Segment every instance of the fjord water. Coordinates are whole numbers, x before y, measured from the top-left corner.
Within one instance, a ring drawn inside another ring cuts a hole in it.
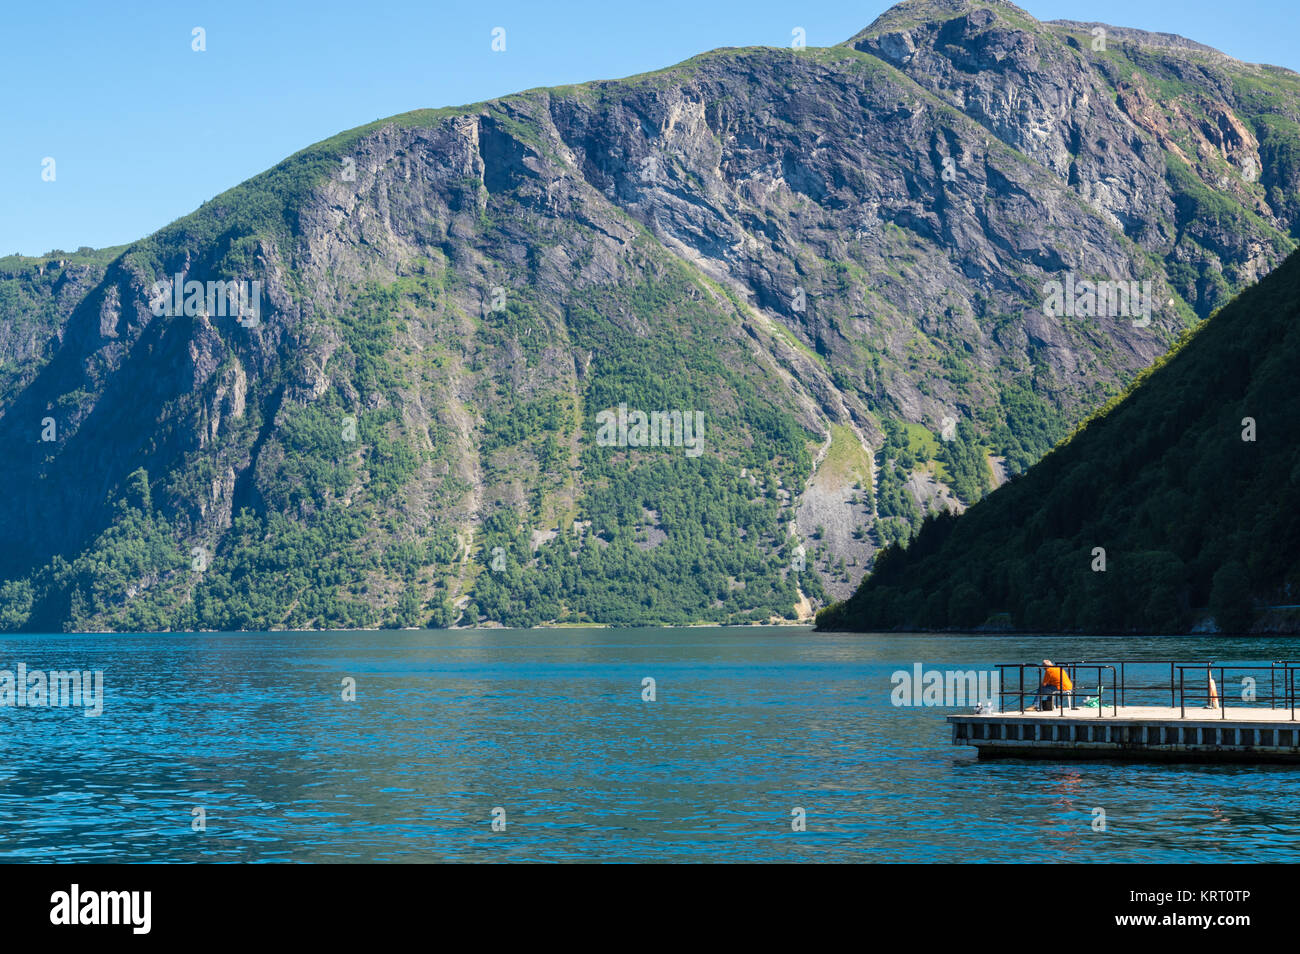
[[[943,708],[892,706],[890,676],[899,668],[976,669],[1007,662],[1107,657],[1262,660],[1296,658],[1295,639],[982,637],[819,634],[803,628],[606,629],[36,636],[5,638],[0,668],[104,670],[104,712],[94,718],[72,708],[0,708],[0,860],[132,862],[626,861],[1089,862],[1297,861],[1300,823],[1294,810],[1300,767],[977,761],[967,749],[952,746]],[[807,831],[791,831],[793,808],[805,809]],[[1105,808],[1107,831],[1093,831],[1093,808]],[[356,679],[356,701],[341,699],[344,678]],[[656,701],[641,699],[646,677],[655,679]],[[493,809],[505,811],[505,831],[492,831]],[[207,830],[191,830],[201,807]]]

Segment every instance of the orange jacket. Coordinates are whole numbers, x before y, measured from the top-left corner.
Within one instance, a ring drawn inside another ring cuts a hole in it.
[[[1067,692],[1073,690],[1073,685],[1068,675],[1064,671],[1062,667],[1055,666],[1045,668],[1043,678],[1043,684]]]

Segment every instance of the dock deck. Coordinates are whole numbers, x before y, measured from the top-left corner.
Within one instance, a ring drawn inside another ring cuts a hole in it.
[[[1049,758],[1118,758],[1191,761],[1300,761],[1300,710],[1242,707],[1187,709],[1185,718],[1181,707],[1129,706],[1101,710],[1083,708],[1062,710],[965,714],[948,716],[953,744],[975,746],[980,757]]]
[[[1261,665],[1228,665],[1144,660],[1135,662],[1065,663],[1052,667],[1069,673],[1076,687],[1074,700],[1101,695],[1104,705],[1020,711],[1020,705],[1036,700],[1044,666],[1008,663],[999,667],[1002,685],[1017,684],[1016,690],[1004,689],[994,697],[999,711],[949,715],[953,744],[976,747],[980,758],[1110,759],[1197,761],[1300,762],[1300,663],[1279,661]],[[1128,702],[1157,702],[1162,697],[1173,705],[1124,704]],[[1205,705],[1210,700],[1229,703],[1225,707]]]
[[[999,713],[973,714],[970,718],[1008,717],[1065,721],[1085,721],[1089,722],[1125,720],[1172,720],[1181,724],[1188,721],[1245,722],[1294,722],[1300,728],[1300,706],[1294,709],[1247,706],[1222,708],[1188,707],[1184,710],[1177,706],[1121,706],[1113,708],[1108,704],[1101,708],[1100,716],[1097,708],[1085,707],[1058,709],[1050,711],[1014,710]]]

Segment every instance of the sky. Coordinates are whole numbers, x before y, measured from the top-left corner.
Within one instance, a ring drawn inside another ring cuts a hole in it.
[[[78,0],[55,4],[10,1],[0,21],[0,77],[6,90],[0,128],[0,255],[119,245],[144,237],[296,151],[346,129],[412,109],[472,103],[530,88],[620,77],[661,68],[719,46],[789,45],[794,28],[803,28],[809,46],[834,46],[865,27],[892,3],[833,0],[651,0],[527,0],[523,2],[436,2],[229,0],[213,3]],[[1243,60],[1300,68],[1294,0],[1027,0],[1018,4],[1040,20],[1076,19],[1182,34]],[[496,27],[504,28],[505,51],[492,50]],[[197,52],[195,29],[201,29],[204,49]]]

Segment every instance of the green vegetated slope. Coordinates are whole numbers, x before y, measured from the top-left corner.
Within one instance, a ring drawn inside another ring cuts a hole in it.
[[[994,465],[1020,473],[1224,300],[1276,266],[1300,235],[1297,76],[1129,30],[1102,52],[1078,26],[1040,23],[1008,3],[908,1],[848,43],[823,49],[720,49],[659,72],[393,116],[315,144],[127,248],[0,259],[0,506],[0,630],[231,629],[790,620],[851,593],[881,546],[910,539],[927,514],[976,502],[996,484]],[[1065,278],[1151,282],[1150,323],[1125,315],[1045,316],[1043,288]],[[247,326],[220,312],[161,317],[150,308],[155,282],[260,282],[261,320]],[[704,416],[702,451],[599,441],[601,414],[619,409]]]
[[[1295,373],[1300,364],[1300,254],[1293,254],[1279,269],[1218,312],[1132,386],[1031,469],[959,516],[932,518],[908,547],[881,553],[872,574],[853,597],[818,614],[819,629],[871,630],[1000,627],[1047,631],[1181,632],[1199,624],[1224,631],[1295,630],[1297,617],[1287,609],[1300,593],[1300,400]]]
[[[57,556],[30,578],[9,582],[0,593],[9,626],[153,629],[451,625],[460,615],[529,625],[549,620],[649,622],[740,621],[788,614],[798,599],[776,490],[784,483],[797,486],[810,473],[809,432],[799,423],[785,398],[739,354],[727,301],[719,302],[662,252],[634,240],[632,254],[649,273],[643,280],[594,287],[575,300],[564,329],[549,327],[539,311],[518,298],[498,315],[446,315],[451,277],[434,262],[389,286],[360,288],[340,311],[302,334],[303,358],[268,369],[257,398],[236,345],[209,373],[219,382],[209,403],[181,387],[159,406],[124,395],[121,400],[207,435],[224,426],[221,445],[163,454],[145,445],[108,506],[109,525],[73,561]],[[594,446],[595,413],[623,402],[634,408],[707,409],[702,454],[688,458],[685,447],[627,448]],[[459,535],[465,497],[493,493],[473,542]],[[560,334],[568,367],[520,388],[527,371],[554,360]],[[215,538],[204,533],[204,505],[231,510],[230,527]],[[104,423],[102,433],[133,435],[128,421]],[[474,435],[457,434],[460,413],[477,422]],[[580,501],[571,485],[580,466],[586,491]],[[535,528],[552,528],[553,537],[534,547]],[[574,359],[588,363],[578,388]],[[469,354],[453,339],[474,341]],[[820,596],[815,576],[804,588]],[[164,479],[150,480],[152,460]]]

